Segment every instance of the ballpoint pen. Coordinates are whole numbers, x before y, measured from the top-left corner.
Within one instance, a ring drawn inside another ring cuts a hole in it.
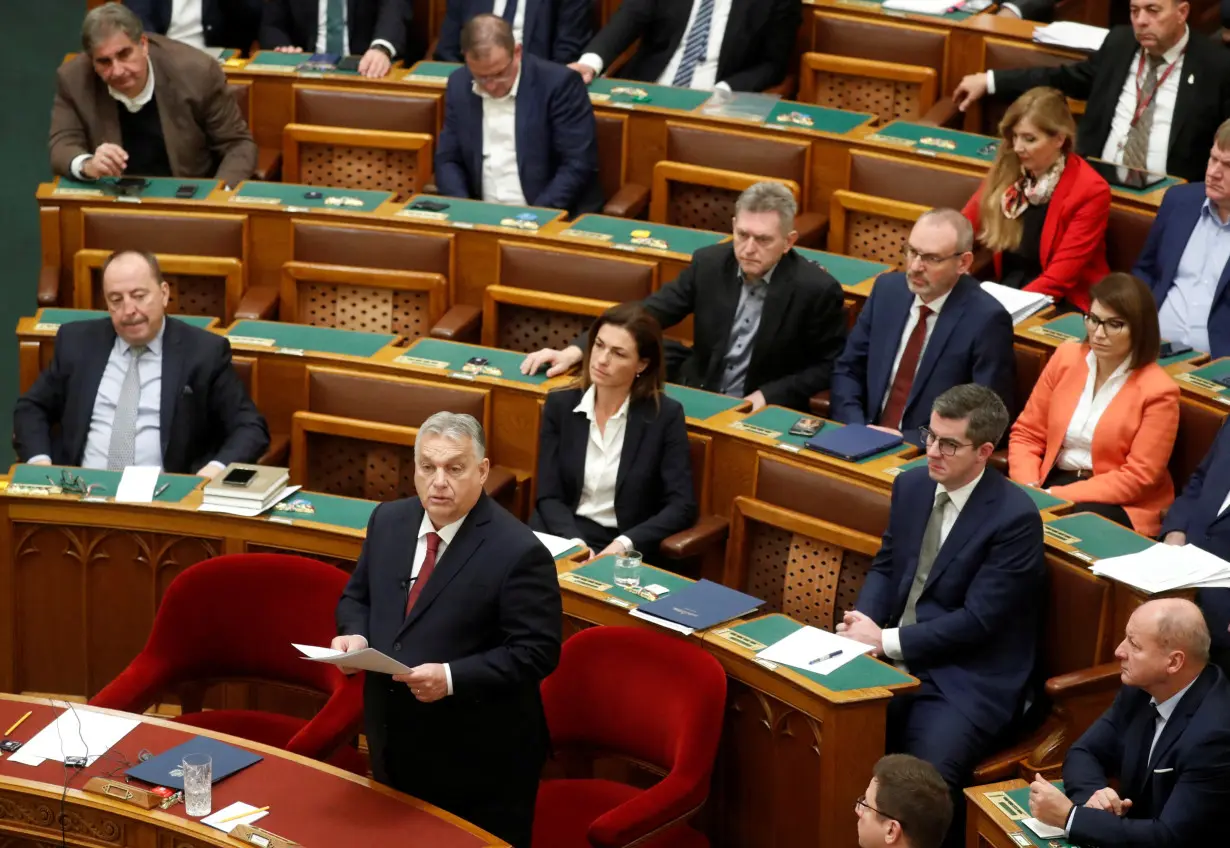
[[[838,649],[824,656],[816,658],[808,662],[808,666],[813,665],[838,657],[843,653],[843,649]]]
[[[164,483],[156,488],[153,494],[153,499],[157,499],[161,495],[166,492],[169,488],[170,483]]]

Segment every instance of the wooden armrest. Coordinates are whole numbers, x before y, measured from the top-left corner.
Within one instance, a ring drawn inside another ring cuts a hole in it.
[[[472,341],[477,339],[481,324],[481,308],[475,306],[463,304],[457,304],[450,308],[430,330],[429,335],[434,338],[458,341]]]
[[[668,537],[660,544],[659,551],[665,556],[672,559],[684,559],[699,555],[711,546],[723,544],[729,532],[729,520],[716,515],[708,515],[700,518],[692,527]]]
[[[40,307],[57,306],[59,298],[59,290],[60,270],[59,266],[43,266],[40,270],[37,292],[37,302]]]
[[[827,419],[831,409],[831,394],[829,390],[824,390],[813,395],[809,400],[809,408],[812,414]]]
[[[951,97],[946,96],[937,100],[933,105],[919,120],[920,124],[958,129],[964,117]]]
[[[261,181],[280,181],[281,176],[282,152],[276,149],[258,148],[258,161],[252,178]]]
[[[257,464],[278,467],[287,465],[287,459],[289,454],[290,438],[288,434],[271,434],[269,447],[263,455],[257,460]]]
[[[606,202],[602,213],[609,216],[625,218],[640,218],[646,211],[651,193],[647,187],[634,183],[626,183]]]
[[[1002,448],[993,452],[989,459],[988,464],[1006,476],[1008,473],[1008,454],[1007,450]]]
[[[829,220],[826,212],[809,212],[795,216],[795,229],[799,233],[798,242],[799,246],[821,249],[825,248]]]
[[[485,493],[490,497],[500,503],[506,503],[510,502],[516,489],[517,482],[516,475],[511,471],[501,466],[493,465],[490,469],[484,488]]]
[[[243,295],[234,315],[234,320],[277,320],[277,315],[280,299],[279,288],[272,286],[257,286],[247,290]]]
[[[1080,696],[1116,691],[1121,685],[1120,675],[1121,671],[1120,663],[1116,661],[1056,676],[1046,680],[1045,691],[1052,700],[1062,700]]]

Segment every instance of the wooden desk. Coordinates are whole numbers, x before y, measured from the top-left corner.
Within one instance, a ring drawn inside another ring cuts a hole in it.
[[[1033,845],[1030,835],[1018,819],[1011,818],[997,805],[987,798],[989,794],[1027,788],[1029,784],[1021,778],[987,785],[966,788],[964,792],[967,808],[965,845],[969,848],[1021,848],[1021,843],[1011,835],[1018,834],[1018,839],[1023,839],[1025,845]]]
[[[1014,345],[1044,352],[1048,356],[1062,344],[1070,342],[1081,342],[1085,340],[1086,330],[1082,316],[1078,312],[1055,316],[1052,309],[1026,319],[1014,328]],[[1158,363],[1182,384],[1186,381],[1180,375],[1199,368],[1208,362],[1209,356],[1201,351],[1192,351],[1159,359]]]
[[[251,741],[154,718],[104,710],[98,712],[141,719],[139,724],[90,767],[70,773],[66,789],[64,765],[48,759],[36,768],[0,759],[0,839],[6,845],[61,845],[60,809],[64,809],[66,844],[77,846],[115,846],[122,848],[237,846],[226,834],[187,816],[183,805],[151,811],[82,790],[89,778],[115,772],[119,756],[135,764],[139,750],[161,753],[196,736],[210,737],[261,755],[262,761],[214,785],[212,807],[215,812],[239,800],[271,807],[258,826],[305,845],[326,845],[335,848],[411,843],[443,848],[493,848],[508,844],[441,809],[335,767]],[[0,723],[7,727],[29,710],[32,714],[13,735],[20,741],[29,740],[64,710],[51,706],[47,699],[0,694]],[[74,711],[94,711],[89,707],[75,704]]]

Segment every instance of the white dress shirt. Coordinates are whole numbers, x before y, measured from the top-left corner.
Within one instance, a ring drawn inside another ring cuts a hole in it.
[[[1094,389],[1097,367],[1095,354],[1091,349],[1086,358],[1088,377],[1072,418],[1069,423],[1062,445],[1056,460],[1056,467],[1070,471],[1093,471],[1092,442],[1097,425],[1104,412],[1125,384],[1130,375],[1131,361],[1129,357],[1115,369],[1095,394]]]
[[[617,528],[618,524],[615,508],[616,485],[625,435],[630,398],[626,398],[616,413],[609,418],[603,431],[598,428],[595,412],[596,390],[592,384],[585,392],[573,412],[584,413],[590,422],[581,495],[576,511],[576,515],[587,518],[604,527]],[[616,538],[628,550],[634,549],[629,537],[621,535]]]
[[[202,49],[206,46],[204,35],[202,6],[204,0],[173,0],[170,23],[166,35],[167,37]]]
[[[517,44],[522,44],[525,20],[526,8],[532,0],[520,0],[514,14],[514,19],[511,25],[514,39]],[[502,17],[507,7],[508,0],[493,0],[492,14],[498,17]]]
[[[943,507],[938,551],[942,549],[943,545],[969,499],[985,473],[985,468],[970,482],[956,489],[948,490],[941,484],[936,485],[935,494],[936,498],[943,491],[947,491],[949,502]],[[882,642],[885,656],[900,663],[904,661],[900,640],[900,628],[889,628],[882,631]]]
[[[523,206],[527,204],[523,191],[519,174],[516,141],[516,102],[522,71],[519,67],[517,77],[509,93],[503,97],[495,98],[486,92],[475,82],[472,89],[482,100],[483,117],[482,126],[482,201]]]
[[[104,369],[94,404],[81,467],[96,469],[107,469],[114,417],[125,377],[132,361],[131,346],[117,335]],[[163,339],[166,327],[166,318],[139,361],[140,388],[136,422],[134,465],[162,467],[160,423]]]
[[[694,67],[690,88],[702,90],[721,89],[730,93],[730,86],[723,81],[717,81],[718,61],[728,22],[733,0],[714,0],[706,54]],[[688,38],[703,0],[693,0],[687,23],[677,49],[656,82],[660,85],[671,86],[679,67],[688,42]],[[578,62],[595,69],[595,75],[601,75],[605,67],[602,58],[595,53],[585,53]]]
[[[315,53],[327,53],[327,28],[329,0],[318,0],[318,15],[317,38]],[[342,54],[350,56],[348,8],[349,3],[342,3],[342,10],[343,23],[342,28],[343,41]],[[396,58],[396,50],[392,44],[385,39],[372,39],[369,49],[379,44],[387,48],[393,58]]]
[[[151,60],[147,59],[147,81],[141,92],[131,99],[109,85],[107,88],[109,95],[116,100],[131,113],[137,113],[153,99],[155,88],[155,75]],[[70,162],[70,172],[75,179],[82,180],[89,179],[82,173],[81,168],[85,161],[92,157],[93,152],[80,154]]]
[[[897,350],[890,373],[886,389],[880,405],[880,413],[882,413],[891,395],[891,390],[908,341],[917,324],[923,302],[919,296],[915,295]],[[951,291],[933,299],[927,306],[932,311],[927,320],[923,347],[919,357],[919,364],[921,364],[922,356],[931,337],[939,314]]]
[[[1202,352],[1210,353],[1208,321],[1215,294],[1223,272],[1230,261],[1230,222],[1224,222],[1207,196],[1175,270],[1173,282],[1159,310],[1159,321],[1162,338],[1187,344]]]
[[[419,527],[415,550],[412,562],[411,579],[411,589],[418,576],[427,554],[427,543],[426,536],[433,531],[441,538],[437,548],[435,564],[436,568],[465,520],[466,516],[437,530],[425,510]],[[454,694],[450,665],[444,662],[448,696]]]

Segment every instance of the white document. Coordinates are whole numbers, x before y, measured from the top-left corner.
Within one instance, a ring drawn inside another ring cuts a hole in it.
[[[637,607],[628,611],[630,615],[657,625],[680,633],[684,635],[689,635],[696,631],[695,629],[654,615],[643,612]]]
[[[885,0],[881,7],[885,10],[919,14],[942,15],[955,7],[959,8],[963,5],[960,0]]]
[[[202,819],[201,823],[220,830],[229,834],[237,826],[243,824],[251,824],[268,815],[268,811],[256,811],[260,808],[241,802],[236,802]],[[251,815],[224,821],[245,812],[251,812]]]
[[[373,648],[367,648],[352,652],[345,652],[330,648],[293,644],[308,660],[327,663],[333,665],[393,675],[411,672],[409,667]]]
[[[116,716],[96,711],[84,706],[52,701],[53,706],[65,709],[55,720],[46,726],[19,750],[10,756],[9,761],[37,766],[44,760],[63,762],[66,757],[86,757],[88,766],[141,723],[139,719]]]
[[[1060,21],[1049,25],[1036,28],[1032,39],[1039,43],[1065,47],[1095,53],[1102,45],[1109,32],[1107,28],[1068,21]]]
[[[870,646],[854,640],[809,626],[805,626],[758,653],[756,658],[823,675],[828,674],[857,657],[871,650]]]
[[[1009,313],[1015,326],[1027,318],[1049,306],[1054,302],[1051,296],[1015,289],[995,282],[985,281],[981,283],[982,289],[996,299]]]
[[[1064,828],[1054,827],[1046,824],[1032,817],[1027,817],[1021,821],[1037,836],[1042,839],[1055,839],[1064,837],[1065,833]]]
[[[575,547],[586,548],[586,544],[581,539],[568,539],[550,534],[535,531],[535,535],[539,540],[549,551],[553,558],[557,558],[567,551]]]
[[[256,517],[270,510],[275,505],[283,501],[302,487],[297,485],[285,488],[277,497],[266,506],[257,505],[253,508],[225,506],[203,502],[197,509],[202,512],[219,513],[247,517]],[[295,517],[299,514],[292,514],[287,517]]]
[[[1099,560],[1091,566],[1092,573],[1133,586],[1151,594],[1190,588],[1230,585],[1230,564],[1223,560],[1193,545],[1176,546],[1158,543],[1149,548],[1134,554]]]
[[[129,466],[124,469],[114,500],[118,503],[149,503],[153,501],[154,494],[162,468],[155,466]]]

